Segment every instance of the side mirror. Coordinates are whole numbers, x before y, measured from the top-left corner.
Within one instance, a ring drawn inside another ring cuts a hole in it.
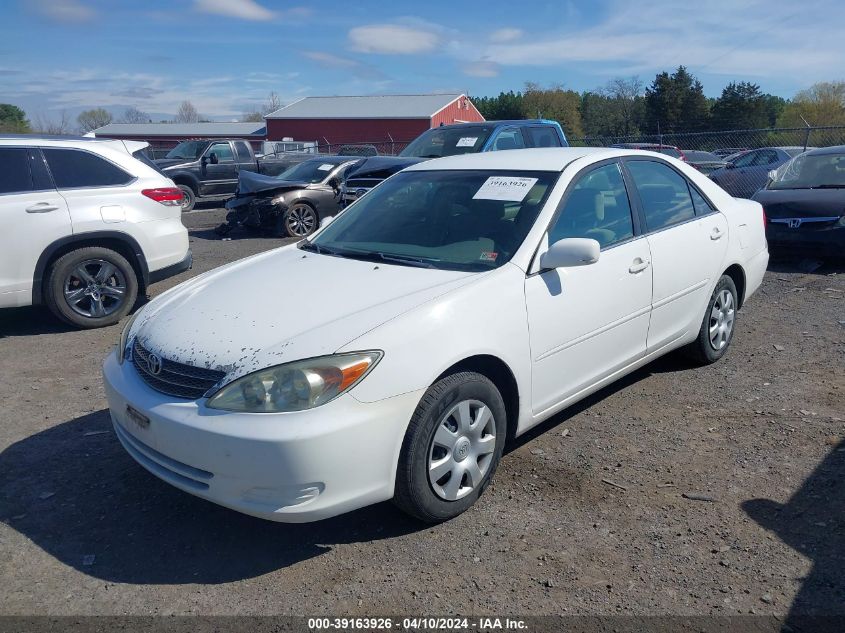
[[[215,152],[211,152],[208,157],[211,164],[218,164],[219,161],[217,156]]]
[[[320,225],[321,228],[329,225],[335,218],[335,216],[326,216],[321,220]]]
[[[553,243],[546,252],[541,255],[540,260],[541,269],[550,269],[588,265],[595,263],[600,259],[600,245],[597,240],[586,238],[566,238]]]
[[[727,162],[725,166],[726,169],[735,169],[736,167],[736,165],[732,162]]]

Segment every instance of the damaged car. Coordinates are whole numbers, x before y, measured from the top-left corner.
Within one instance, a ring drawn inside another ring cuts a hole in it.
[[[267,230],[280,237],[304,238],[314,232],[324,218],[333,216],[341,209],[341,185],[347,172],[364,160],[358,157],[342,156],[322,156],[296,164],[275,177],[244,171],[239,174],[236,195],[226,202],[227,221],[216,228],[217,235],[225,236],[238,227],[259,230]]]

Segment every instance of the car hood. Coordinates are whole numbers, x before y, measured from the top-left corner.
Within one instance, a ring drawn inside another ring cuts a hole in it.
[[[146,348],[169,360],[226,372],[228,382],[258,369],[300,359],[333,353],[347,343],[380,325],[453,289],[471,282],[482,274],[408,267],[348,259],[302,251],[291,245],[213,270],[168,291],[147,305],[132,328],[130,338],[137,338]]]
[[[272,194],[279,191],[287,191],[295,189],[303,189],[308,187],[310,183],[302,181],[294,181],[282,180],[276,177],[256,173],[247,171],[240,171],[238,177],[237,196],[245,196],[261,194]]]
[[[157,159],[153,162],[162,170],[178,166],[191,164],[196,163],[198,159],[184,159],[180,158],[176,159],[172,158],[170,159],[164,158],[162,159]]]
[[[370,178],[375,177],[385,179],[390,175],[394,174],[408,166],[429,160],[425,158],[409,157],[380,156],[367,158],[365,162],[352,170],[347,174],[346,179],[349,180],[361,178]]]

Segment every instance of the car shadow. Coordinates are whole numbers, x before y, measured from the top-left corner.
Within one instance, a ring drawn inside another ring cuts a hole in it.
[[[807,629],[807,618],[836,616],[840,627],[845,616],[845,439],[834,447],[785,504],[766,499],[755,499],[743,502],[742,509],[758,524],[805,557],[812,560],[812,569],[804,581],[790,608],[783,630],[821,630],[817,625]]]
[[[19,441],[0,453],[0,519],[63,563],[89,575],[108,581],[138,584],[215,584],[256,577],[323,554],[337,544],[390,538],[422,529],[426,526],[407,517],[388,502],[338,517],[310,524],[279,524],[247,516],[191,496],[155,478],[132,460],[114,436],[108,411],[104,409],[66,422]]]
[[[80,332],[86,331],[84,329],[68,324],[53,315],[45,305],[15,308],[0,309],[0,339],[13,337]],[[129,315],[133,314],[151,300],[147,294],[139,294]],[[126,323],[128,316],[121,319],[120,323]]]

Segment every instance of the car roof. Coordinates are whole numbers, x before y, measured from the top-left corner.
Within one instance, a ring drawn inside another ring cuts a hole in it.
[[[589,157],[599,160],[621,156],[643,156],[645,152],[632,150],[605,148],[567,147],[569,148],[545,148],[523,149],[465,154],[434,159],[409,166],[405,170],[449,170],[494,169],[524,171],[561,171],[574,160]],[[653,154],[664,159],[665,155]]]
[[[81,146],[92,144],[114,148],[131,154],[150,145],[145,141],[140,141],[117,139],[108,139],[84,136],[40,135],[0,134],[0,144],[19,144],[33,147],[52,146]]]
[[[809,155],[820,155],[841,154],[845,153],[845,145],[839,145],[833,146],[820,148],[810,149],[806,152]]]
[[[475,122],[456,123],[433,128],[430,130],[436,130],[445,128],[450,129],[458,129],[468,127],[477,127],[490,126],[497,127],[507,125],[519,126],[542,125],[558,125],[557,122],[543,119],[524,119],[520,120],[491,120]]]

